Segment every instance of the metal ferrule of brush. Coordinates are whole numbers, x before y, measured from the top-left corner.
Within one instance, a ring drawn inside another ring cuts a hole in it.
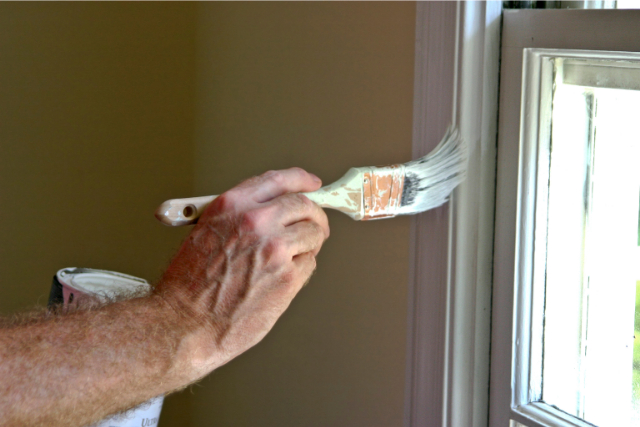
[[[398,210],[401,205],[405,175],[405,167],[402,163],[390,166],[378,167],[359,168],[363,173],[363,208],[364,214],[362,220],[369,220],[393,217],[398,215]]]

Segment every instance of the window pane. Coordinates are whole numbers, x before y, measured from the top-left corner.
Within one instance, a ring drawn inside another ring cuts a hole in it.
[[[640,91],[625,88],[638,86],[636,64],[607,61],[566,61],[557,58],[553,99],[546,218],[539,218],[537,227],[546,225],[546,247],[537,247],[536,251],[546,251],[542,399],[562,410],[600,426],[640,425],[640,380],[640,356],[634,348],[640,348],[633,335],[640,327],[636,319],[636,304],[638,273],[638,231],[640,152]],[[593,86],[580,85],[586,81],[592,82]]]

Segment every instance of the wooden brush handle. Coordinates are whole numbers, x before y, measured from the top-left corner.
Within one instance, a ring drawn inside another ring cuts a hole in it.
[[[329,208],[341,211],[357,221],[363,218],[362,188],[363,172],[362,168],[352,168],[339,180],[316,191],[303,194],[323,208]],[[160,205],[155,214],[156,218],[164,224],[171,226],[182,226],[196,223],[208,205],[218,196],[208,196],[167,200]]]
[[[182,226],[196,223],[198,219],[202,214],[207,206],[219,196],[216,195],[212,196],[207,196],[188,198],[167,200],[160,205],[156,211],[155,215],[157,219],[165,225],[174,226]]]

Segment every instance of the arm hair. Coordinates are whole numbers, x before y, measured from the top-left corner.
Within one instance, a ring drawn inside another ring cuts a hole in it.
[[[0,320],[0,333],[0,426],[79,426],[95,422],[111,414],[129,409],[153,397],[170,392],[185,386],[179,357],[182,332],[175,312],[157,295],[148,295],[99,307],[95,306],[64,314],[53,311],[38,310],[27,314]]]

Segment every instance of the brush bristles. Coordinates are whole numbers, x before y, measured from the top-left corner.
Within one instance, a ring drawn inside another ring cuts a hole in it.
[[[396,214],[414,214],[434,208],[444,204],[455,187],[466,178],[467,152],[465,143],[460,137],[457,129],[449,128],[443,139],[434,150],[425,156],[405,164],[405,175],[401,205]]]

